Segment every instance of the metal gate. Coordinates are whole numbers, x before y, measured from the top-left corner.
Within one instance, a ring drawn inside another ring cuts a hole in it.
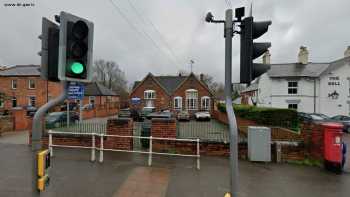
[[[134,122],[133,125],[133,136],[140,137],[150,137],[151,123],[151,121],[147,120],[143,121],[145,122]],[[140,138],[133,138],[133,149],[136,150],[143,150],[148,149],[149,145],[148,140],[147,140]]]

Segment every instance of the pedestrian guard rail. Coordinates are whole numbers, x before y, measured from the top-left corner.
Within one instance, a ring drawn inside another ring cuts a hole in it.
[[[200,139],[185,139],[171,138],[149,137],[135,136],[113,135],[106,134],[102,133],[78,132],[58,131],[50,130],[48,131],[49,139],[49,143],[48,145],[51,157],[53,156],[53,148],[56,147],[68,148],[87,149],[91,149],[91,161],[96,161],[96,151],[99,151],[99,162],[102,163],[104,159],[104,151],[121,152],[148,154],[148,165],[151,166],[152,164],[152,155],[164,155],[173,156],[192,157],[196,158],[196,166],[199,171],[200,167]],[[149,139],[149,147],[148,151],[136,150],[128,150],[118,149],[104,148],[104,137],[128,138],[143,139]],[[190,142],[196,142],[196,154],[183,154],[175,153],[153,152],[153,140],[173,141]],[[57,135],[63,134],[65,135],[87,136],[91,136],[91,146],[80,146],[76,145],[72,146],[71,145],[53,144],[53,135]],[[100,145],[98,148],[96,145],[96,137],[100,138]]]

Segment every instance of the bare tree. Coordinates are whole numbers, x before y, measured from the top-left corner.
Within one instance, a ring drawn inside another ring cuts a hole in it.
[[[112,90],[114,90],[120,93],[120,94],[127,93],[127,81],[125,75],[126,74],[122,71],[117,63],[113,61],[106,61],[102,59],[100,59],[95,61],[94,66],[94,73],[93,77],[94,81],[100,82],[101,83],[108,88]]]

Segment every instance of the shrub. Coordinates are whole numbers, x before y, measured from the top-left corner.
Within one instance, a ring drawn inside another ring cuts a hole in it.
[[[269,126],[279,126],[292,129],[294,130],[298,130],[299,128],[299,123],[297,113],[297,111],[292,109],[271,108],[265,107],[259,107],[247,105],[234,105],[234,107],[235,115],[242,118],[255,121],[256,123]],[[218,107],[219,111],[224,112],[226,112],[226,108],[224,104],[219,104]]]

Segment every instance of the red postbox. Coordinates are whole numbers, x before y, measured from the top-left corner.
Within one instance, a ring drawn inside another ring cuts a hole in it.
[[[334,170],[338,172],[342,172],[342,163],[343,157],[342,142],[343,142],[342,138],[343,134],[342,129],[343,129],[343,125],[338,123],[323,123],[320,125],[322,125],[324,132],[324,160],[325,168],[329,170]]]

